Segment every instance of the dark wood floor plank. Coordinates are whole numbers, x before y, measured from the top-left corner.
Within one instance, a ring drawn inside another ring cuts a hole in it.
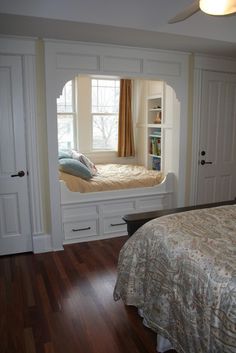
[[[125,307],[122,301],[115,302],[112,297],[117,274],[116,270],[119,252],[128,237],[120,237],[111,239],[65,246],[64,251],[34,255],[30,254],[24,254],[12,256],[5,256],[0,259],[0,353],[7,353],[144,353],[156,353],[156,337],[155,333],[144,327],[136,309],[132,307]]]

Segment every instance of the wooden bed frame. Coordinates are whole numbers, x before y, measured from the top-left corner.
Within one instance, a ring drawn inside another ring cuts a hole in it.
[[[127,229],[126,224],[122,217],[126,214],[130,214],[140,212],[147,212],[157,210],[167,209],[173,207],[173,196],[174,174],[169,172],[161,183],[153,187],[138,188],[99,192],[82,193],[78,192],[71,192],[63,181],[60,181],[61,195],[61,209],[64,232],[64,244],[109,238],[118,236],[127,235]]]

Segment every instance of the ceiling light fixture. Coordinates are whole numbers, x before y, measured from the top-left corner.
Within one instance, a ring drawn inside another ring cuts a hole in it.
[[[200,0],[199,3],[200,9],[204,12],[211,15],[218,15],[218,16],[222,15],[226,15],[231,14],[236,12],[236,0]]]

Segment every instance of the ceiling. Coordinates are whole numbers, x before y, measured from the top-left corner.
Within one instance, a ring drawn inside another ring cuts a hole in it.
[[[190,18],[182,22],[174,24],[168,24],[168,20],[193,2],[189,0],[85,0],[0,0],[0,34],[72,40],[85,41],[154,48],[185,51],[227,56],[236,58],[236,15],[221,17],[210,16],[201,12],[197,13]]]

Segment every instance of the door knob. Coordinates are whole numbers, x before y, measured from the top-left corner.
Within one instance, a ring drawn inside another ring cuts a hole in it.
[[[25,173],[24,171],[20,171],[16,174],[11,175],[11,177],[22,177],[26,174]]]
[[[204,160],[202,160],[200,161],[201,165],[210,164],[212,164],[212,162],[207,162]]]

